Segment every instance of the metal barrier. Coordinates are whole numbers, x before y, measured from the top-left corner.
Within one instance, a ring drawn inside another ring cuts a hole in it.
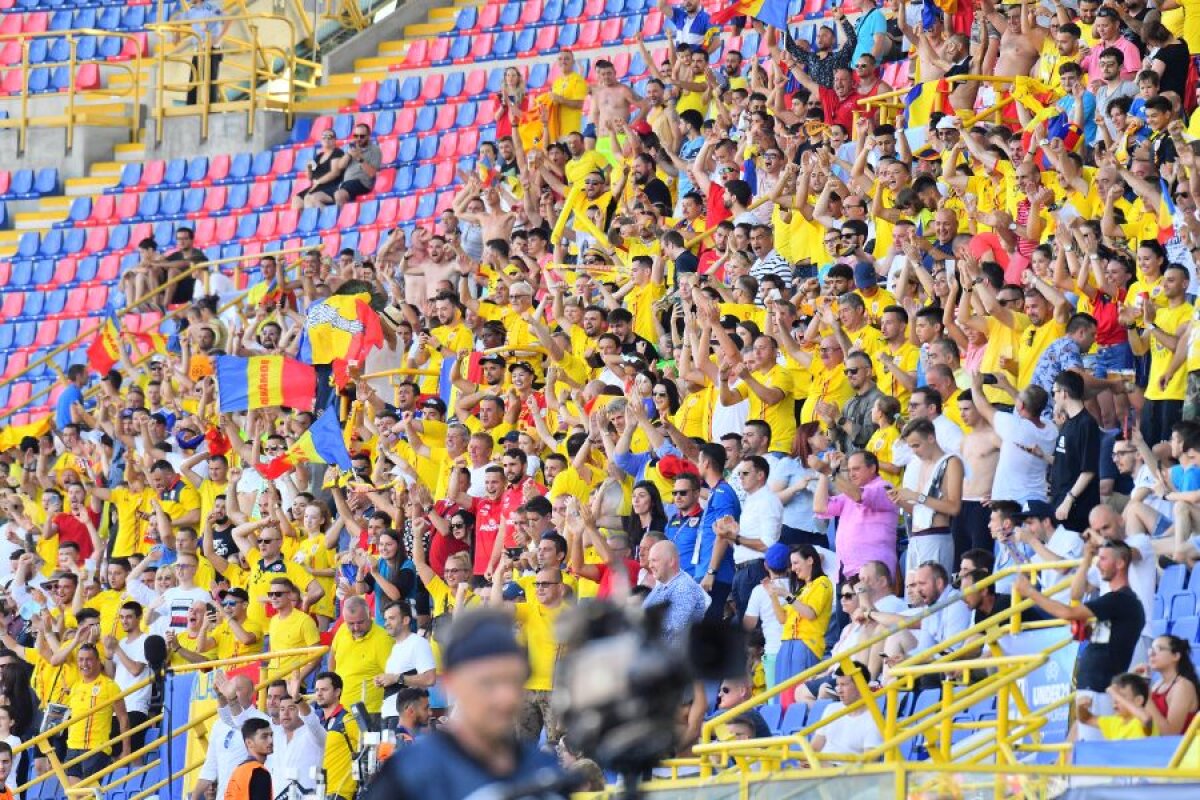
[[[125,308],[115,313],[117,317],[130,312],[170,287],[202,270],[223,264],[235,263],[235,276],[239,275],[242,262],[260,259],[265,256],[277,257],[305,252],[313,248],[301,246],[254,254],[232,257],[197,263],[156,287],[155,289],[127,304]],[[57,355],[93,338],[101,329],[105,322],[101,321],[81,332],[71,341],[57,346],[28,365],[14,376],[0,381],[0,388],[26,377],[33,369],[49,364],[61,377],[65,377],[53,360]],[[54,387],[52,385],[33,395],[25,404],[0,413],[0,423],[27,408],[36,406],[37,402],[49,397]],[[236,294],[218,310],[222,312],[236,305],[250,293],[252,286]],[[162,321],[174,319],[186,311],[189,306],[183,305],[165,314]],[[135,368],[147,362],[153,354],[147,353],[132,361],[131,365]],[[89,388],[85,394],[86,399],[92,397],[100,390],[97,384]],[[297,265],[279,266],[284,276]]]
[[[146,26],[162,38],[155,57],[156,73],[151,115],[155,122],[155,142],[162,142],[164,120],[170,118],[200,116],[201,137],[208,137],[210,117],[213,113],[246,112],[248,133],[254,134],[256,111],[275,110],[284,112],[288,129],[294,124],[297,92],[313,88],[314,81],[301,81],[297,76],[298,68],[308,69],[315,76],[320,70],[319,63],[296,56],[297,47],[303,40],[292,20],[285,16],[241,13],[221,16],[212,20],[244,29],[244,35],[235,35],[232,28],[215,45],[202,20],[157,22]],[[265,26],[278,26],[287,30],[284,45],[265,44],[260,30]],[[167,73],[182,69],[188,78],[183,81],[168,80]],[[178,96],[195,96],[194,105],[178,104]],[[210,74],[215,58],[219,60],[220,70],[217,76]],[[282,84],[282,91],[273,89],[271,84]],[[219,99],[214,103],[212,95],[215,91]]]
[[[906,107],[906,98],[912,88],[911,87],[861,98],[857,102],[859,106],[877,112],[879,122],[895,124],[899,116]],[[1013,78],[984,75],[960,75],[941,79],[952,89],[956,84],[969,83],[987,84],[997,91],[1013,88],[1018,82]],[[1004,109],[1013,103],[1016,99],[1010,92],[992,105],[977,112],[964,108],[955,110],[960,114],[971,112],[963,120],[963,127],[968,128],[986,117],[995,116],[994,122],[1000,122],[1000,116]]]
[[[9,68],[20,70],[21,80],[17,98],[20,103],[19,113],[0,120],[0,129],[15,129],[18,135],[18,151],[24,154],[28,145],[29,129],[34,128],[65,129],[67,150],[73,147],[76,126],[85,125],[129,128],[131,142],[137,141],[140,121],[140,107],[143,100],[141,74],[143,59],[140,40],[131,34],[93,29],[39,32],[0,35],[0,48],[17,41],[21,52],[20,62]],[[103,72],[128,74],[130,78],[128,87],[107,86],[103,91],[108,99],[129,104],[123,112],[116,112],[111,104],[90,106],[79,102],[83,95],[75,90],[79,69],[87,65],[94,65],[99,75]],[[80,58],[78,51],[80,40],[84,36],[117,38],[123,42],[123,51],[128,49],[133,55],[127,61],[110,61],[102,57]],[[57,93],[30,91],[30,82],[33,69],[53,69],[66,68],[71,84],[65,91]],[[66,60],[46,61],[34,65],[30,59],[30,47],[34,41],[64,39],[69,47]],[[42,103],[60,102],[64,107],[54,113],[41,113],[30,105],[33,100]]]

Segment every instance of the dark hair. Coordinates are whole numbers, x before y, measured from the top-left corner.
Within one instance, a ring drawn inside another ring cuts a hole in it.
[[[1196,668],[1191,658],[1191,643],[1184,639],[1170,634],[1163,634],[1160,638],[1167,640],[1170,651],[1180,657],[1177,669],[1180,676],[1191,682],[1195,687],[1200,688],[1200,680],[1197,676]]]
[[[1082,376],[1077,373],[1070,371],[1064,371],[1058,374],[1054,381],[1054,385],[1065,393],[1072,400],[1083,401],[1085,394],[1085,384]]]
[[[314,681],[314,686],[317,680],[328,679],[335,690],[341,692],[344,685],[343,679],[336,672],[328,671],[323,671],[318,674]]]
[[[1134,673],[1123,673],[1114,677],[1111,682],[1112,686],[1129,689],[1135,696],[1144,702],[1149,698],[1150,692],[1150,685],[1148,679],[1142,676]]]
[[[810,581],[824,576],[823,566],[821,556],[813,545],[806,543],[802,543],[792,549],[792,554],[799,554],[802,558],[807,559],[812,561],[812,575]]]
[[[711,442],[706,442],[699,447],[699,456],[707,459],[712,465],[715,471],[719,473],[723,472],[727,459],[727,454],[723,446],[719,444]]]
[[[966,551],[960,557],[960,566],[962,560],[970,560],[977,568],[986,569],[989,573],[994,569],[995,559],[994,553],[989,550],[981,548],[974,548]]]
[[[242,724],[241,729],[241,733],[244,741],[252,739],[262,730],[270,730],[271,724],[268,720],[260,717],[252,717]]]

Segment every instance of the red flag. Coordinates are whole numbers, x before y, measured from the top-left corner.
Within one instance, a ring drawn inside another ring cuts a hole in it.
[[[88,364],[93,370],[102,374],[109,372],[120,359],[122,352],[120,344],[120,334],[113,317],[109,316],[98,330],[95,338],[87,350]]]

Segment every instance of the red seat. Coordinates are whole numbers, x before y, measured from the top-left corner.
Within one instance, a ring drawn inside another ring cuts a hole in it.
[[[433,64],[440,61],[446,61],[449,57],[449,50],[452,39],[448,37],[440,37],[432,41],[428,51],[429,63]]]
[[[87,288],[83,287],[78,287],[69,290],[63,310],[63,317],[68,318],[81,316],[85,314],[87,310]]]
[[[390,169],[386,170],[381,170],[378,174],[372,190],[378,195],[391,191],[394,185],[396,173],[396,169]]]
[[[496,107],[496,102],[494,98],[489,97],[479,101],[476,112],[476,120],[481,121],[490,121],[495,119]]]
[[[580,25],[577,41],[573,49],[593,48],[599,45],[599,40],[600,23],[592,15],[585,12],[586,21]],[[600,0],[601,7],[603,7],[603,0]]]
[[[100,88],[101,84],[98,65],[95,63],[85,63],[80,66],[76,75],[75,86],[75,91],[87,91]]]
[[[428,51],[429,41],[424,39],[419,39],[410,43],[406,52],[402,63],[406,66],[413,67],[419,67],[428,66],[430,62]]]
[[[162,183],[165,171],[165,161],[159,159],[146,162],[143,168],[141,179],[138,184],[140,188],[154,187]]]
[[[101,257],[98,268],[96,278],[97,281],[111,281],[116,279],[120,271],[120,256],[113,254],[109,254]],[[131,235],[131,241],[140,241],[140,239]],[[97,306],[98,309],[103,306]]]
[[[357,203],[347,203],[341,208],[336,221],[334,230],[342,230],[352,228],[357,224],[360,205]]]
[[[433,186],[438,188],[450,185],[455,180],[455,173],[456,161],[445,160],[438,163],[435,169],[433,182]]]
[[[378,81],[367,81],[361,85],[356,96],[356,103],[360,106],[370,105],[376,102],[378,95]]]
[[[527,0],[523,7],[519,22],[525,26],[529,26],[541,21],[543,10],[543,5],[542,0]]]
[[[256,256],[262,253],[263,251],[262,243],[254,241],[248,241],[243,244],[243,256]],[[242,286],[238,288],[246,288]]]
[[[277,223],[277,234],[282,237],[290,235],[295,232],[298,225],[299,212],[289,208],[278,212]]]
[[[23,86],[23,77],[20,69],[13,69],[6,72],[0,82],[0,87],[6,95],[21,94]]]
[[[644,21],[643,36],[646,37],[656,36],[662,32],[663,24],[663,17],[660,11],[656,7],[647,13]],[[727,42],[726,47],[727,49],[731,48],[731,44]]]
[[[494,36],[490,33],[483,33],[474,38],[471,53],[475,59],[482,60],[489,57],[494,47]]]
[[[0,262],[0,287],[7,286],[11,277],[11,262]]]
[[[74,258],[67,257],[59,260],[55,268],[51,283],[51,287],[60,287],[65,286],[75,280],[77,264]]]
[[[214,182],[226,178],[229,172],[231,159],[228,153],[223,153],[213,156],[210,160],[209,169],[207,179]]]
[[[236,240],[237,227],[239,217],[232,215],[216,218],[215,231],[215,236],[218,241],[223,242],[230,242]]]
[[[205,216],[197,221],[194,230],[194,243],[197,248],[206,248],[218,243],[222,243],[227,240],[218,240],[214,238],[216,220],[226,218],[222,217],[217,218],[209,216]]]
[[[112,195],[100,195],[94,199],[89,217],[89,221],[99,224],[107,224],[115,218],[115,212],[116,196]]]
[[[140,194],[132,192],[116,195],[115,204],[115,215],[119,220],[132,219],[137,215],[140,198]],[[131,235],[131,241],[135,243],[141,240]]]
[[[291,172],[294,166],[295,151],[291,148],[276,151],[270,172],[274,176],[278,176],[285,175]]]
[[[315,142],[319,141],[322,134],[327,130],[332,129],[332,118],[326,115],[325,116],[317,117],[313,122],[308,141]]]
[[[0,23],[0,34],[16,34],[22,32],[23,17],[19,14],[14,14],[10,15],[4,15]]]
[[[9,40],[0,50],[0,64],[8,66],[19,64],[21,60],[21,47],[19,41],[15,40]],[[9,18],[5,17],[6,21]]]
[[[600,25],[599,36],[601,42],[607,44],[618,43],[621,39],[621,30],[624,20],[619,17],[611,17],[602,21]],[[618,70],[618,78],[622,73]]]
[[[148,34],[144,31],[132,31],[126,33],[133,38],[123,40],[125,41],[120,54],[117,60],[127,60],[140,56],[144,56],[149,53],[148,42]]]
[[[365,254],[374,254],[378,248],[379,240],[379,232],[377,228],[368,228],[360,232],[360,236],[358,248],[359,252]]]
[[[435,125],[435,130],[444,131],[452,129],[456,121],[458,109],[456,105],[443,105],[438,107]]]
[[[538,29],[536,36],[534,49],[541,53],[549,52],[557,44],[558,28],[552,25],[548,25]]]
[[[374,112],[358,112],[355,117],[355,125],[366,125],[373,132],[375,128],[376,116]]]
[[[399,198],[393,196],[382,199],[380,202],[376,220],[377,225],[382,225],[390,228],[397,219],[398,215],[397,211],[399,202]]]
[[[456,155],[458,149],[459,139],[459,132],[452,130],[440,137],[435,158],[442,159],[450,158]]]
[[[6,194],[10,188],[11,180],[11,172],[6,170],[4,171],[0,171],[0,194]]]
[[[614,54],[610,60],[613,65],[618,78],[625,78],[629,73],[631,62],[631,54],[627,51]],[[615,17],[613,21],[619,21]]]
[[[86,252],[92,253],[101,252],[107,247],[108,235],[108,228],[102,225],[88,228],[85,246]],[[138,240],[132,240],[135,246]]]
[[[48,29],[48,16],[47,12],[40,11],[27,14],[24,21],[23,31],[27,33],[45,33]]]
[[[477,19],[477,28],[481,30],[487,30],[498,26],[499,16],[501,5],[498,3],[490,3],[480,8]]]
[[[459,132],[459,141],[457,155],[461,157],[474,156],[478,149],[479,139],[479,132],[478,128],[471,128]]]
[[[432,75],[428,75],[423,79],[420,99],[427,101],[433,101],[438,100],[441,96],[444,85],[444,77],[440,72]]]
[[[410,221],[415,217],[417,204],[417,197],[414,195],[407,195],[399,199],[397,209],[396,220],[402,222]]]
[[[471,97],[485,93],[487,86],[487,72],[480,68],[471,70],[465,78],[463,94],[468,97]]]
[[[45,318],[39,322],[34,342],[35,347],[47,347],[53,345],[57,339],[59,323],[57,319]]]
[[[394,138],[381,139],[379,142],[383,164],[390,164],[396,161],[398,150],[398,140]]]
[[[435,209],[435,216],[439,216],[445,211],[453,206],[455,196],[456,192],[452,189],[448,189],[438,193]]]
[[[341,248],[341,234],[335,230],[323,235],[322,240],[322,251],[325,256],[332,258],[336,256]]]
[[[402,108],[397,111],[393,132],[398,135],[404,135],[412,132],[415,127],[415,119],[416,113],[414,109],[410,108]]]
[[[211,186],[206,191],[205,200],[203,206],[203,211],[209,213],[223,211],[225,207],[227,199],[227,186]]]
[[[248,197],[247,208],[252,211],[257,211],[270,207],[270,194],[271,184],[267,182],[256,182],[250,186]]]
[[[107,285],[91,286],[87,290],[87,304],[89,308],[94,308],[98,309],[103,308],[108,304],[109,294],[109,288]]]
[[[274,238],[276,234],[278,222],[278,214],[274,211],[267,211],[259,214],[257,230],[255,234],[255,238],[265,241]]]
[[[10,320],[20,316],[24,306],[25,295],[24,292],[13,292],[5,294],[2,305],[0,305],[0,314],[6,319]]]

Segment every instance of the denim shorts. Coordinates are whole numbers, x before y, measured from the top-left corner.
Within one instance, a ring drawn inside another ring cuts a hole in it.
[[[1107,378],[1109,372],[1117,370],[1133,370],[1135,366],[1132,349],[1128,342],[1123,342],[1112,345],[1098,348],[1095,355],[1094,374],[1096,378]]]

